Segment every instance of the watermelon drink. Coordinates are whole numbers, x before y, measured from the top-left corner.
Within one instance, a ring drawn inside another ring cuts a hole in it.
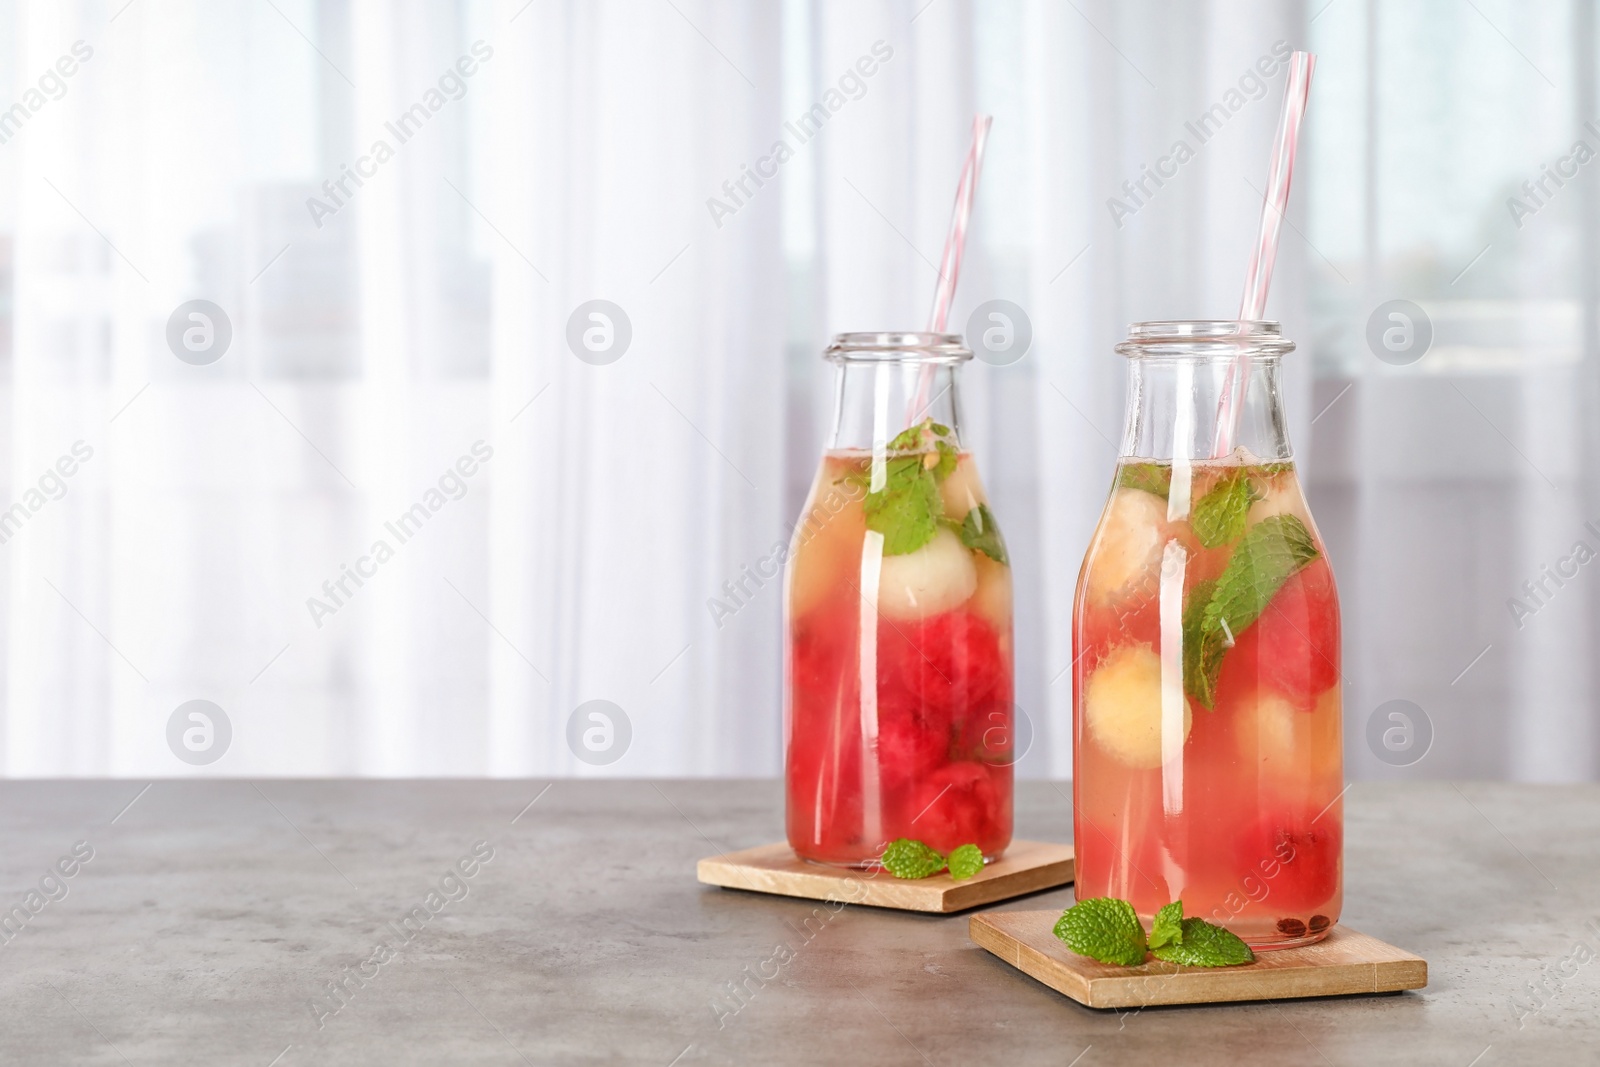
[[[1182,460],[1182,416],[1153,436],[1171,442],[1177,421],[1179,448],[1155,446],[1138,425],[1146,412],[1134,412],[1113,488],[1081,570],[1074,614],[1075,835],[1078,898],[1109,896],[1127,899],[1146,920],[1168,901],[1183,899],[1185,912],[1225,926],[1258,948],[1318,941],[1339,918],[1342,898],[1342,742],[1339,606],[1333,575],[1272,408],[1276,405],[1276,354],[1261,357],[1254,446],[1283,457],[1263,460],[1243,445],[1222,459]],[[1203,387],[1214,368],[1190,365],[1187,389],[1166,389],[1159,380],[1172,369],[1138,367],[1140,406],[1198,395],[1196,416],[1211,406]],[[1131,356],[1148,356],[1148,348],[1130,342]],[[1138,459],[1139,438],[1156,459]]]
[[[961,444],[954,422],[954,398],[946,396],[941,415],[921,418],[875,449],[842,447],[826,450],[790,549],[786,588],[786,785],[788,840],[802,859],[860,868],[874,865],[888,841],[910,837],[944,853],[974,843],[990,860],[1010,842],[1012,823],[1012,652],[1010,567],[972,455]],[[851,394],[851,367],[875,356],[842,358],[843,399]],[[916,359],[902,352],[897,363]]]

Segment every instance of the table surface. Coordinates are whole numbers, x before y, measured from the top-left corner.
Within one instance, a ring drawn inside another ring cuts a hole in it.
[[[296,781],[0,782],[0,941],[0,1063],[206,1064],[625,1063],[668,1065],[868,1061],[887,1064],[1425,1064],[1592,1063],[1600,1059],[1600,787],[1458,783],[1355,784],[1347,796],[1346,923],[1428,958],[1430,987],[1407,994],[1116,1013],[1082,1009],[977,948],[967,937],[967,915],[929,916],[847,906],[835,915],[808,902],[698,886],[696,859],[781,837],[782,789],[772,781]],[[1018,785],[1017,835],[1048,840],[1070,839],[1070,787],[1034,781]],[[1069,887],[1010,902],[1000,908],[1064,908],[1073,900]]]

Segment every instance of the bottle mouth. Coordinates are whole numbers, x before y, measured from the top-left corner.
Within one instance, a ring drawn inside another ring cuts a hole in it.
[[[1280,322],[1265,320],[1155,320],[1130,324],[1128,339],[1115,347],[1117,352],[1128,357],[1154,357],[1172,359],[1199,359],[1237,356],[1242,350],[1253,358],[1276,358],[1295,350],[1295,343],[1282,336]]]
[[[965,346],[962,334],[922,332],[849,332],[837,334],[823,353],[824,359],[838,363],[869,362],[909,362],[939,364],[956,364],[973,359],[973,353]]]

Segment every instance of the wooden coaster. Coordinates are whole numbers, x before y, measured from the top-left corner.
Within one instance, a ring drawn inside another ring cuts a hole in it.
[[[1011,911],[974,915],[969,922],[970,938],[980,946],[1044,984],[1091,1008],[1115,1008],[1266,1000],[1386,992],[1420,988],[1427,984],[1426,960],[1346,927],[1336,926],[1322,942],[1307,946],[1257,952],[1255,963],[1229,967],[1189,968],[1154,960],[1134,968],[1103,964],[1072,952],[1052,934],[1060,911]]]
[[[698,880],[704,884],[787,896],[924,912],[949,913],[1071,883],[1074,876],[1074,851],[1071,845],[1014,840],[1000,858],[974,877],[956,883],[946,872],[919,880],[900,880],[883,871],[863,871],[829,867],[799,859],[785,842],[702,859],[698,864]]]

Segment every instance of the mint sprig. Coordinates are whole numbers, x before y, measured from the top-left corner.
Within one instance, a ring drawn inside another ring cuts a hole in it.
[[[923,547],[934,537],[942,509],[942,500],[935,477],[924,467],[921,455],[887,459],[885,483],[881,490],[867,493],[863,501],[866,526],[884,536],[884,555],[907,554]]]
[[[1004,542],[994,516],[986,504],[981,503],[970,510],[957,531],[963,544],[970,549],[982,552],[998,563],[1007,564],[1008,558]]]
[[[1184,648],[1184,684],[1186,693],[1208,710],[1213,708],[1223,655],[1241,632],[1254,623],[1285,581],[1320,555],[1311,535],[1299,518],[1287,514],[1268,517],[1249,529],[1235,546],[1224,571],[1214,584],[1199,583],[1191,590],[1182,621]]]
[[[1132,966],[1143,962],[1148,948],[1145,933],[1130,903],[1113,898],[1103,897],[1084,900],[1067,909],[1054,927],[1054,934],[1073,951],[1104,963]]]
[[[1181,940],[1158,949],[1153,947],[1152,952],[1158,959],[1179,965],[1208,967],[1231,966],[1254,962],[1254,955],[1249,946],[1231,931],[1198,918],[1186,918],[1181,921]]]
[[[984,868],[984,857],[977,845],[969,843],[958,847],[949,854],[947,864],[952,881],[961,881],[971,878]]]
[[[948,439],[951,428],[927,419],[901,432],[888,443],[884,485],[876,491],[870,491],[871,477],[870,467],[849,477],[868,491],[862,503],[867,527],[884,537],[884,555],[903,555],[920,549],[934,538],[944,508],[938,485],[956,469],[959,451]]]
[[[961,881],[973,877],[984,868],[984,856],[977,844],[965,844],[956,848],[946,857],[921,841],[905,838],[900,838],[888,844],[879,862],[893,876],[900,879],[923,879],[948,868],[952,881]]]
[[[1130,903],[1114,898],[1093,898],[1079,902],[1064,912],[1053,931],[1073,952],[1110,964],[1133,966],[1143,964],[1147,951],[1163,961],[1188,966],[1229,966],[1254,962],[1253,950],[1232,932],[1197,918],[1182,918],[1182,900],[1168,904],[1157,912],[1148,939]]]
[[[1239,469],[1225,474],[1195,504],[1191,519],[1191,526],[1203,546],[1207,548],[1215,548],[1235,540],[1245,532],[1250,506],[1263,495],[1243,470]]]
[[[883,867],[895,877],[903,879],[919,879],[929,877],[946,867],[946,860],[940,853],[921,842],[906,838],[899,838],[886,847],[881,860]]]
[[[1181,943],[1183,939],[1182,920],[1183,903],[1179,900],[1166,905],[1158,911],[1154,918],[1148,939],[1149,948],[1153,952],[1170,945]]]

